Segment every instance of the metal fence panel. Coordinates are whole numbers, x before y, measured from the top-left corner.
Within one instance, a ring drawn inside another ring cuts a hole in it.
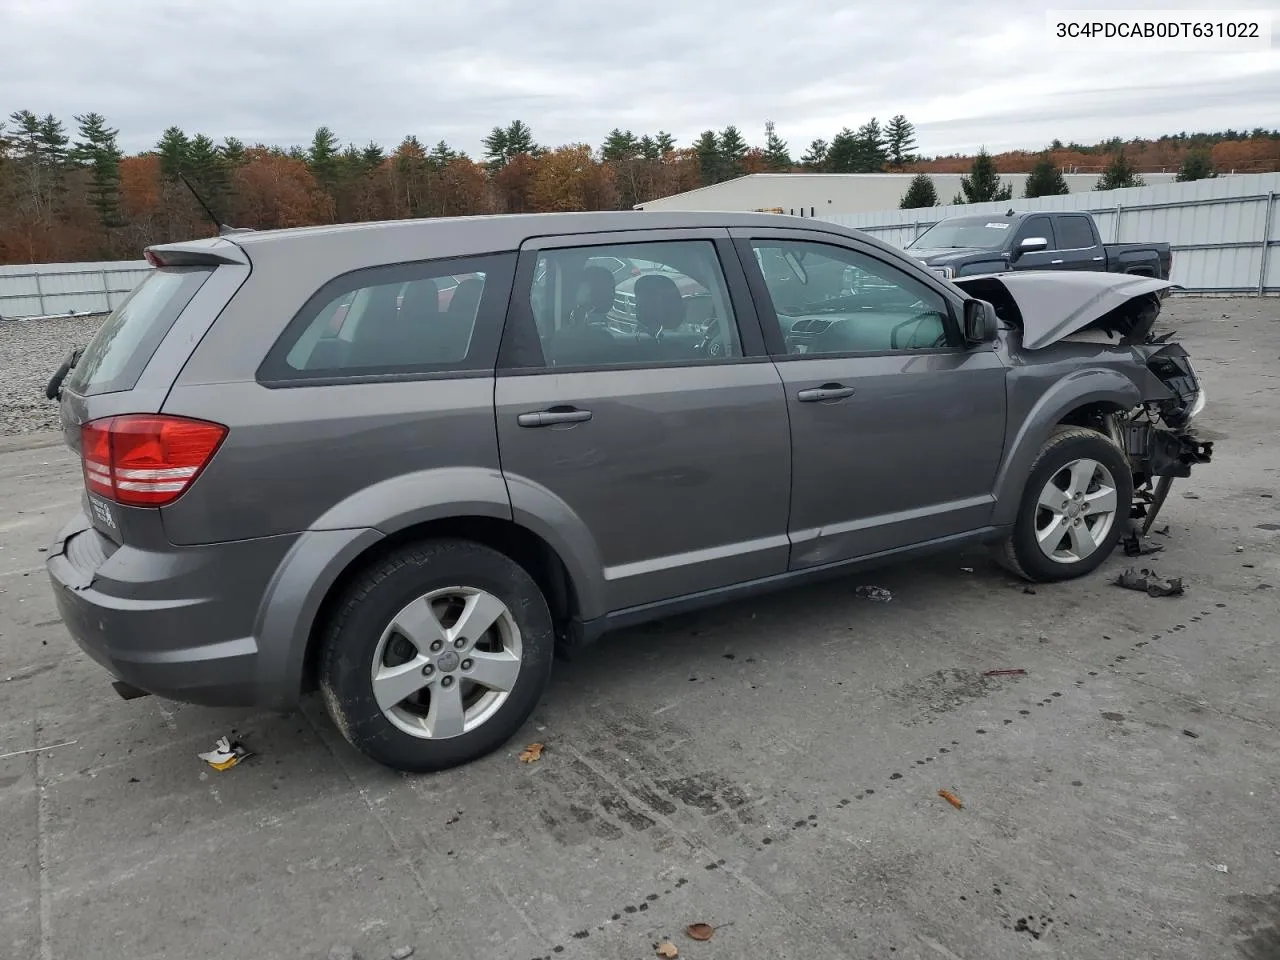
[[[136,261],[0,266],[0,317],[19,318],[107,313],[116,308],[151,269],[146,260]]]
[[[1093,214],[1104,242],[1170,242],[1174,251],[1173,280],[1183,286],[1185,293],[1242,294],[1280,293],[1280,172],[1222,177],[1199,181],[991,203],[827,216],[821,219],[860,229],[884,241],[903,248],[931,225],[946,217],[977,214],[1001,215],[1006,211],[1062,210],[1085,211]]]

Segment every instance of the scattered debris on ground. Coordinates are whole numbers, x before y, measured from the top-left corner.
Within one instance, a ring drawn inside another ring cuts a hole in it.
[[[536,742],[528,745],[519,755],[520,762],[525,763],[531,763],[540,759],[545,747],[542,743]]]
[[[859,586],[855,589],[855,594],[859,597],[876,602],[888,602],[892,600],[892,594],[888,589],[880,586],[863,585]]]
[[[1153,569],[1144,568],[1140,570],[1130,567],[1117,577],[1115,584],[1123,588],[1146,593],[1152,597],[1168,597],[1179,596],[1184,593],[1182,578],[1163,578]]]
[[[659,944],[656,949],[656,955],[670,960],[677,957],[679,953],[678,949],[671,941],[667,940]]]
[[[1013,676],[1026,676],[1027,670],[1020,668],[1008,668],[1006,669],[995,669],[984,672],[983,676],[988,677]]]
[[[1211,864],[1212,868],[1216,871],[1225,874],[1229,872],[1227,864]]]
[[[1185,729],[1181,732],[1186,736],[1193,739],[1199,739],[1199,734],[1189,729]]]
[[[707,941],[711,939],[715,932],[715,928],[709,924],[700,922],[688,925],[685,931],[687,936],[696,941]]]
[[[223,771],[235,766],[253,754],[239,741],[230,741],[228,737],[222,737],[216,742],[214,750],[198,754],[198,758],[205,761],[216,770]]]
[[[391,960],[407,960],[412,957],[415,951],[414,947],[410,946],[402,946],[394,950],[391,954]]]
[[[939,796],[957,809],[963,809],[963,802],[953,793],[945,789],[938,790],[938,796]]]
[[[1125,555],[1130,557],[1154,554],[1164,550],[1164,545],[1145,543],[1136,531],[1131,531],[1122,539]]]
[[[73,739],[46,746],[29,748],[0,755],[0,760],[9,759],[29,755],[70,745],[77,743],[78,741]]]

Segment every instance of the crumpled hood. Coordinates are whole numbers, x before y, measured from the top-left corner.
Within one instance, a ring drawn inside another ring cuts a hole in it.
[[[1170,281],[1135,275],[1079,271],[1024,271],[959,278],[952,282],[971,295],[995,304],[1004,318],[1022,328],[1022,348],[1038,350],[1093,325],[1122,334],[1140,324],[1148,331],[1159,310],[1159,293],[1180,286]]]

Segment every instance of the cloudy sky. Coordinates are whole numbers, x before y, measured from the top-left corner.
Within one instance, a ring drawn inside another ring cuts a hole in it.
[[[146,0],[0,0],[0,115],[22,108],[61,116],[71,127],[73,115],[97,110],[117,129],[127,151],[149,148],[167,125],[248,142],[303,143],[324,123],[346,141],[392,146],[410,132],[429,144],[441,138],[476,155],[486,130],[518,118],[530,124],[539,143],[599,142],[615,125],[646,133],[665,128],[686,144],[702,130],[736,124],[757,144],[768,117],[798,156],[811,139],[901,112],[916,124],[919,148],[928,154],[1041,147],[1054,138],[1084,142],[1192,130],[1280,126],[1280,40],[1257,52],[1163,51],[1139,42],[1117,51],[1088,40],[1068,49],[1054,44],[1044,13],[1064,7],[1101,8],[1105,3],[990,0],[647,0],[624,4],[582,0]],[[1280,0],[1228,0],[1230,8],[1280,18]],[[1126,9],[1196,9],[1195,3],[1129,1]]]

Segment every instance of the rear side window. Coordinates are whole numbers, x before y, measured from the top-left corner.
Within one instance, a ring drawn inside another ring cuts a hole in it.
[[[68,376],[66,384],[71,391],[85,396],[124,391],[134,387],[161,341],[198,290],[213,272],[214,267],[174,267],[155,269],[137,286],[106,320],[85,349],[76,366]]]
[[[1095,241],[1090,222],[1085,216],[1064,216],[1057,218],[1056,226],[1058,235],[1058,249],[1067,250],[1088,248],[1094,245]]]
[[[314,295],[290,323],[259,369],[259,379],[265,382],[301,382],[340,378],[459,373],[493,370],[515,257],[514,253],[373,268],[337,277]]]

